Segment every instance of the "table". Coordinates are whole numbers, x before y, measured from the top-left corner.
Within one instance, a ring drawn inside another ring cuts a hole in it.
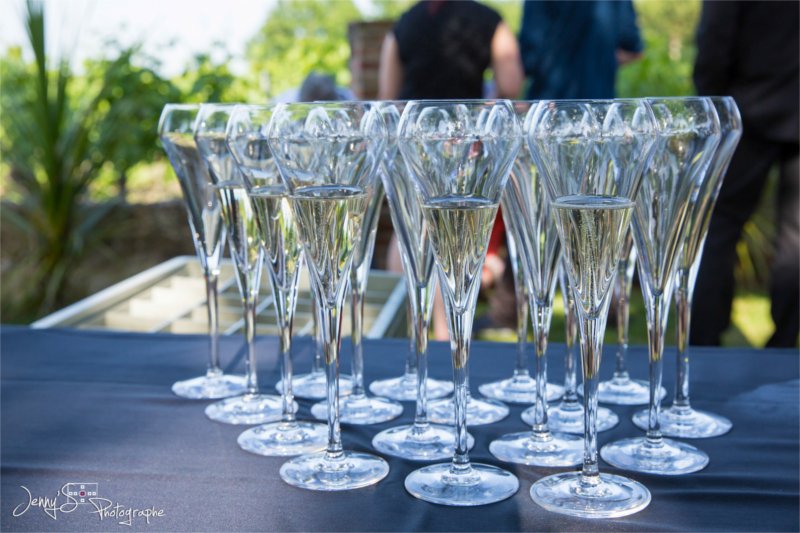
[[[239,450],[234,440],[243,428],[212,423],[203,416],[204,403],[173,397],[168,386],[176,380],[194,375],[203,369],[208,342],[203,336],[98,332],[63,329],[36,330],[10,326],[0,329],[2,356],[2,481],[0,527],[4,531],[20,530],[67,531],[161,530],[364,531],[675,530],[797,530],[799,513],[800,423],[798,412],[798,355],[797,350],[693,349],[693,405],[721,413],[733,419],[734,431],[723,437],[692,442],[710,454],[710,466],[698,473],[675,478],[629,473],[652,491],[653,501],[645,511],[622,519],[589,521],[549,513],[533,503],[528,494],[531,484],[542,476],[563,470],[504,464],[520,478],[521,490],[510,500],[479,508],[447,508],[416,500],[404,491],[403,480],[418,464],[388,457],[391,474],[377,486],[341,493],[313,493],[285,485],[277,475],[283,459],[258,457]],[[515,351],[513,345],[473,342],[471,362],[472,386],[511,373]],[[404,338],[365,341],[367,381],[400,373],[408,343]],[[500,465],[488,452],[488,442],[506,432],[524,430],[517,405],[505,421],[471,429],[476,439],[472,460]],[[101,515],[89,504],[76,504],[59,495],[53,520],[38,503],[57,494],[67,483],[64,491],[96,492],[109,505]],[[259,379],[271,386],[278,377],[277,338],[258,337]],[[343,426],[345,447],[369,451],[372,435],[398,421],[375,426]],[[639,433],[629,420],[634,408],[612,407],[622,418],[618,427],[599,436],[600,444]],[[430,343],[431,375],[444,378],[450,373],[448,344]],[[222,338],[222,355],[230,368],[242,368],[242,339]],[[313,348],[310,338],[298,337],[295,342],[296,369],[309,369]],[[643,346],[630,350],[630,367],[634,376],[646,376],[646,358]],[[563,345],[550,346],[551,382],[561,380]],[[674,350],[667,348],[664,385],[673,389]],[[613,345],[604,354],[602,376],[608,376],[613,365]],[[406,403],[402,423],[412,420],[413,406]],[[308,417],[310,402],[301,401],[300,417]],[[602,462],[602,471],[621,473]],[[342,352],[350,353],[346,340]]]

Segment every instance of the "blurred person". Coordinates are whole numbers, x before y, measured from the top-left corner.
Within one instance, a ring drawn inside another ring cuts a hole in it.
[[[273,100],[277,103],[305,102],[322,101],[353,100],[354,96],[350,90],[337,86],[335,76],[312,71],[306,77],[299,88],[294,88],[283,92]]]
[[[403,14],[384,40],[381,52],[378,98],[382,100],[439,99],[476,99],[484,96],[484,74],[488,68],[493,71],[496,96],[502,98],[516,98],[520,94],[523,78],[518,46],[513,33],[497,12],[489,7],[470,0],[462,1],[429,0],[420,2]]]
[[[636,13],[631,0],[561,1],[546,1],[530,0],[524,2],[522,23],[519,38],[522,59],[528,82],[526,97],[531,100],[542,99],[606,99],[615,97],[615,85],[618,68],[642,58],[644,46],[636,20]],[[612,299],[612,306],[616,306],[616,301]]]
[[[692,323],[690,343],[700,345],[719,345],[722,333],[729,327],[734,291],[734,269],[737,245],[744,225],[754,212],[765,187],[770,168],[777,165],[780,175],[777,196],[777,228],[770,283],[771,313],[776,330],[766,345],[770,347],[791,347],[797,344],[800,324],[800,212],[798,166],[799,133],[798,100],[800,89],[798,78],[798,28],[800,13],[798,2],[714,2],[704,1],[697,33],[697,54],[694,71],[694,79],[699,95],[732,95],[740,108],[743,124],[743,134],[729,166],[713,213],[696,283],[692,315],[701,318]]]
[[[523,74],[517,42],[513,33],[497,12],[488,6],[472,1],[429,0],[417,3],[403,14],[384,40],[381,52],[378,98],[382,100],[443,99],[476,99],[488,96],[502,98],[517,98],[522,90]],[[502,250],[504,230],[501,216],[497,217],[482,275],[482,288],[492,286],[503,277],[507,265]],[[445,340],[449,339],[441,296],[437,290],[433,319],[434,339]],[[390,270],[401,271],[402,267],[396,239],[393,235],[386,264]],[[485,95],[484,75],[488,68],[493,72],[492,94]]]
[[[519,39],[523,65],[529,81],[527,99],[596,99],[614,98],[617,68],[640,58],[644,47],[636,21],[635,11],[631,0],[599,0],[595,1],[524,1],[522,24]]]

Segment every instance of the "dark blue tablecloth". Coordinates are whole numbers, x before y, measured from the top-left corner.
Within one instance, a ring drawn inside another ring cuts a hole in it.
[[[285,485],[277,475],[283,459],[258,457],[240,450],[234,441],[243,428],[209,422],[202,413],[206,403],[180,399],[170,394],[170,383],[203,371],[208,341],[202,336],[156,335],[3,327],[0,336],[2,384],[2,482],[0,526],[1,530],[103,531],[126,530],[393,531],[668,530],[681,531],[714,530],[767,531],[798,530],[798,472],[799,466],[798,351],[694,349],[692,367],[693,404],[731,417],[735,427],[727,436],[693,442],[711,455],[710,465],[702,472],[677,478],[629,473],[652,491],[652,503],[645,511],[619,520],[585,521],[550,513],[534,504],[527,493],[533,481],[559,470],[503,464],[520,478],[521,490],[508,501],[477,508],[446,508],[414,499],[403,489],[404,476],[420,465],[389,457],[391,475],[376,486],[342,493],[313,493]],[[513,345],[474,342],[470,367],[472,386],[510,374],[514,358]],[[408,341],[400,339],[366,342],[366,375],[368,380],[400,373]],[[472,459],[500,465],[488,452],[489,441],[504,433],[526,429],[520,419],[521,407],[512,407],[510,416],[500,423],[471,429],[476,441]],[[102,516],[90,504],[76,505],[59,495],[56,512],[35,505],[53,497],[67,484],[65,491],[90,491],[109,501]],[[260,380],[271,387],[278,375],[276,338],[258,338]],[[344,445],[350,449],[369,450],[372,435],[398,421],[377,426],[343,426]],[[639,433],[629,420],[634,408],[613,407],[622,420],[617,428],[599,435],[600,444]],[[449,351],[445,343],[431,343],[431,372],[444,379],[450,375]],[[241,338],[222,338],[223,359],[241,367]],[[308,370],[313,348],[307,337],[295,342],[296,369]],[[647,376],[644,348],[633,348],[629,359],[632,374]],[[561,380],[563,345],[550,347],[551,381]],[[664,384],[671,390],[675,353],[668,350]],[[603,362],[603,375],[608,377],[614,360],[609,346]],[[414,408],[408,403],[401,421],[411,421]],[[301,416],[308,416],[309,402],[301,401]],[[602,462],[603,471],[621,473]]]

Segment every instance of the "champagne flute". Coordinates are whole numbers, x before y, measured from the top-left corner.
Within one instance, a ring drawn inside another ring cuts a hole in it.
[[[546,354],[559,261],[561,250],[552,209],[544,188],[542,175],[531,160],[527,147],[523,147],[515,160],[527,161],[512,171],[506,191],[507,201],[505,205],[513,234],[523,266],[524,277],[529,293],[536,352],[536,378],[534,418],[531,430],[503,435],[489,445],[490,453],[502,461],[541,466],[571,466],[581,463],[583,449],[581,437],[571,434],[551,432],[548,425],[547,398],[547,363]],[[521,102],[515,106],[521,121],[538,103]]]
[[[625,240],[620,258],[614,291],[616,299],[616,320],[618,340],[618,344],[615,362],[616,366],[612,379],[600,382],[598,386],[598,397],[600,402],[621,405],[634,405],[647,404],[649,397],[649,385],[647,381],[631,379],[626,367],[629,337],[628,335],[630,300],[634,270],[637,256],[631,231]],[[661,386],[660,393],[662,399],[666,394],[666,390]]]
[[[650,492],[641,484],[625,477],[599,472],[596,427],[598,375],[611,288],[644,168],[652,153],[655,140],[655,120],[649,107],[642,100],[610,100],[606,101],[542,101],[526,118],[525,128],[532,155],[543,176],[563,250],[563,264],[567,271],[578,314],[584,386],[584,453],[582,471],[560,473],[543,478],[533,484],[530,493],[536,503],[553,512],[588,518],[625,516],[640,511],[650,503]]]
[[[242,302],[244,315],[244,335],[247,347],[246,372],[247,387],[243,395],[225,399],[207,406],[205,413],[212,420],[232,424],[258,424],[278,420],[281,415],[281,398],[260,393],[257,380],[255,344],[255,329],[256,307],[260,283],[263,258],[254,211],[246,193],[241,174],[232,157],[225,140],[225,128],[234,106],[223,104],[203,104],[198,113],[194,136],[198,151],[207,164],[212,181],[219,196]]]
[[[508,252],[514,278],[515,301],[517,308],[517,352],[516,363],[512,377],[480,385],[479,390],[484,396],[511,403],[533,404],[536,400],[536,380],[529,375],[527,345],[528,325],[530,320],[529,291],[525,279],[520,248],[516,240],[521,230],[516,228],[518,221],[511,206],[510,192],[511,188],[507,186],[501,198],[501,205],[505,223]],[[512,174],[520,174],[524,179],[532,172],[536,172],[527,148],[523,147],[519,152],[512,168]],[[563,395],[564,391],[560,385],[547,383],[547,401],[554,401]],[[528,103],[515,103],[516,110],[523,109],[527,111]]]
[[[297,420],[292,388],[292,329],[296,302],[299,273],[303,264],[302,247],[294,223],[294,217],[288,202],[285,186],[281,180],[267,143],[266,128],[275,106],[240,106],[235,107],[228,120],[225,132],[226,143],[241,173],[247,193],[255,213],[257,229],[271,284],[277,323],[280,331],[279,342],[283,383],[281,420],[251,428],[239,435],[237,442],[241,448],[252,453],[268,456],[286,456],[323,450],[326,443],[326,427],[321,424]]]
[[[225,239],[225,232],[218,198],[212,187],[207,167],[198,153],[193,136],[193,131],[200,105],[188,104],[167,104],[163,109],[159,122],[159,136],[180,184],[196,251],[203,273],[206,288],[209,331],[209,360],[206,375],[174,383],[172,389],[177,396],[193,399],[219,399],[243,394],[245,388],[245,377],[224,374],[220,365],[218,323],[217,285]]]
[[[351,316],[352,370],[353,386],[350,394],[340,400],[340,422],[361,425],[367,425],[386,422],[400,416],[403,410],[402,404],[387,398],[368,396],[364,385],[363,362],[363,323],[364,301],[380,211],[384,196],[383,188],[380,180],[376,180],[373,193],[369,201],[362,225],[360,238],[355,247],[353,261],[350,274]],[[327,413],[327,403],[323,401],[312,406],[311,412],[316,418],[325,420]]]
[[[548,409],[548,425],[555,431],[569,433],[582,434],[584,427],[584,410],[577,393],[577,372],[574,345],[577,334],[577,315],[574,297],[562,258],[562,263],[559,268],[558,275],[565,313],[565,337],[566,341],[564,394],[560,403]],[[596,428],[599,433],[615,427],[620,419],[613,411],[598,405],[596,416]],[[522,420],[529,424],[534,424],[534,408],[530,408],[522,413]]]
[[[710,97],[719,117],[721,129],[721,140],[712,158],[706,179],[701,182],[691,197],[685,237],[681,243],[676,276],[675,302],[677,313],[677,370],[675,394],[671,407],[660,412],[659,419],[662,435],[685,438],[704,438],[715,437],[728,432],[732,426],[730,420],[717,414],[692,409],[689,399],[689,355],[688,344],[693,291],[712,212],[726,171],[742,133],[742,123],[738,108],[732,97]],[[647,429],[647,413],[643,411],[634,415],[634,424],[643,429]]]
[[[449,458],[454,454],[455,434],[452,427],[429,423],[427,416],[428,389],[433,380],[427,378],[427,353],[429,324],[436,283],[433,252],[430,245],[430,235],[421,210],[421,206],[416,199],[413,184],[397,146],[397,128],[404,103],[398,102],[382,102],[378,107],[386,123],[389,137],[386,155],[382,160],[380,170],[391,212],[393,224],[400,248],[410,305],[414,360],[413,366],[407,364],[407,369],[412,367],[416,393],[416,410],[413,424],[392,427],[377,434],[372,441],[373,447],[383,453],[411,460],[436,460]],[[436,381],[435,385],[440,391],[452,390],[452,383],[447,387]],[[384,382],[381,386],[391,390],[391,384]]]
[[[386,144],[385,125],[374,107],[358,102],[281,104],[277,107],[270,121],[268,136],[269,145],[289,192],[289,201],[303,246],[317,306],[326,364],[328,440],[325,452],[300,455],[285,463],[280,470],[281,478],[289,484],[306,489],[328,491],[348,490],[375,484],[389,473],[388,463],[375,455],[345,450],[342,446],[339,415],[339,357],[342,311],[355,250],[358,245],[370,198],[375,192],[376,170]]]
[[[512,473],[490,465],[469,463],[467,420],[468,361],[472,326],[483,264],[491,231],[508,174],[521,142],[521,131],[511,103],[506,100],[491,101],[416,101],[406,104],[398,130],[398,145],[415,185],[430,236],[437,270],[446,308],[454,373],[456,444],[452,462],[423,467],[409,474],[405,481],[406,490],[414,496],[429,502],[457,506],[472,506],[502,501],[517,492],[520,483]]]
[[[662,98],[648,100],[658,123],[659,141],[655,154],[646,170],[633,215],[633,236],[637,248],[639,273],[647,313],[650,375],[650,396],[647,433],[645,437],[628,438],[608,444],[601,449],[601,456],[605,461],[617,467],[655,474],[679,475],[698,471],[708,465],[708,455],[693,446],[662,437],[659,424],[660,393],[664,336],[674,286],[679,247],[686,233],[691,194],[706,180],[708,165],[720,139],[720,123],[712,102],[705,98]]]

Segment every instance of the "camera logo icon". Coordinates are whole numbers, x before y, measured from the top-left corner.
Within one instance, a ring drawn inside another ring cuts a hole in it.
[[[98,496],[98,483],[68,483],[64,486],[65,496],[72,497],[78,504],[86,504],[90,503],[89,498],[93,498]]]

